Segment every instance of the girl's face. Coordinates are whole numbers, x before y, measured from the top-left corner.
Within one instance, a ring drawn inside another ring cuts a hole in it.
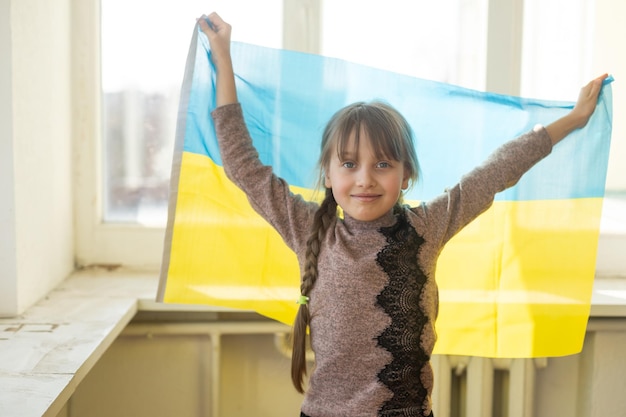
[[[334,197],[338,204],[350,217],[363,221],[370,221],[378,219],[391,210],[399,199],[402,190],[408,188],[409,177],[405,169],[404,162],[376,157],[366,130],[361,130],[358,149],[355,143],[355,135],[353,131],[348,141],[344,155],[333,152],[325,173],[325,186],[332,189]]]

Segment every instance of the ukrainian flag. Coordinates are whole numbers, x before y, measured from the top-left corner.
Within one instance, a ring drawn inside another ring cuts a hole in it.
[[[434,353],[495,357],[529,357],[573,354],[581,350],[589,313],[611,132],[611,87],[604,85],[596,111],[586,127],[561,142],[515,186],[497,195],[494,205],[450,241],[439,258],[437,276],[440,292],[440,310],[437,322],[438,340]],[[383,71],[331,58],[233,43],[232,52],[239,97],[247,124],[261,158],[292,186],[293,191],[314,199],[311,189],[322,129],[332,114],[344,105],[360,100],[385,99],[408,119],[416,134],[416,149],[422,168],[422,180],[404,197],[412,204],[435,197],[483,160],[499,145],[533,128],[535,124],[548,124],[571,110],[574,103],[536,100],[486,93]],[[296,313],[300,274],[295,256],[285,245],[277,233],[251,209],[244,194],[225,177],[210,113],[215,107],[215,75],[206,38],[196,30],[192,39],[181,96],[171,187],[169,216],[158,300],[170,303],[206,304],[254,311],[289,324]]]

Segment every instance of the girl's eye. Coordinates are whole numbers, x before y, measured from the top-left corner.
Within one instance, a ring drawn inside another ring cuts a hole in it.
[[[354,168],[356,166],[354,162],[343,162],[342,166],[346,168]]]
[[[391,166],[388,162],[379,162],[377,165],[378,168],[387,168]]]

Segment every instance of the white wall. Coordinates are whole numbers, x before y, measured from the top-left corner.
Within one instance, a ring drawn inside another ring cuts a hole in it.
[[[16,240],[14,220],[15,214],[13,149],[12,92],[12,82],[11,65],[12,47],[10,33],[10,0],[0,0],[0,56],[2,60],[0,67],[0,213],[0,309],[14,311],[16,307],[16,281],[10,278],[15,276],[16,267],[15,260],[15,244]]]
[[[0,0],[0,50],[3,62],[0,71],[0,152],[0,275],[0,315],[8,316],[18,314],[47,293],[73,270],[73,222],[71,181],[72,165],[71,139],[72,135],[70,47],[71,43],[70,23],[71,13],[69,0],[51,0],[46,2],[31,0]]]

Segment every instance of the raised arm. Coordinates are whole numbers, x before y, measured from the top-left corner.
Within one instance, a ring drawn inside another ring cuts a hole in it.
[[[217,107],[238,102],[235,84],[234,74],[230,52],[231,32],[231,25],[225,22],[217,13],[214,12],[207,16],[204,16],[198,19],[198,24],[209,40],[211,51],[211,58],[215,66],[217,78],[216,93],[216,103]]]
[[[584,127],[593,113],[597,103],[598,96],[602,87],[603,81],[607,78],[608,74],[604,74],[590,82],[585,86],[580,91],[577,103],[570,113],[545,127],[554,145],[575,130]]]

